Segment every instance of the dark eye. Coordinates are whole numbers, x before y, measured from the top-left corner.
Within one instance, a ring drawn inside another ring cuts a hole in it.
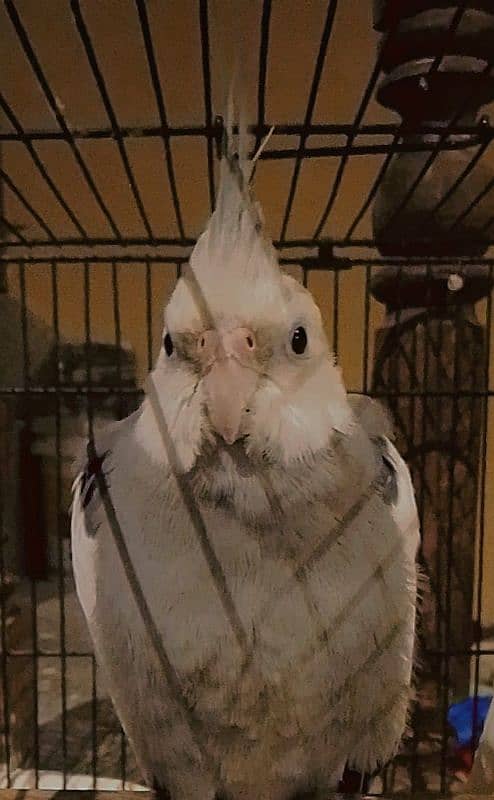
[[[306,331],[304,327],[300,326],[295,329],[292,335],[291,345],[294,353],[298,355],[302,355],[305,351],[307,346],[307,335]]]
[[[172,339],[169,333],[166,333],[163,342],[165,351],[168,357],[172,355],[174,351],[174,347]]]

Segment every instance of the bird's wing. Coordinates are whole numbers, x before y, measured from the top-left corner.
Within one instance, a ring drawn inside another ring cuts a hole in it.
[[[127,427],[135,415],[131,415],[127,419],[109,426],[87,442],[84,454],[79,461],[80,465],[72,487],[71,526],[72,548],[72,562],[78,597],[87,620],[89,624],[94,613],[96,601],[96,584],[98,572],[96,565],[99,543],[98,530],[100,526],[106,524],[103,499],[104,490],[108,487],[109,477],[114,467],[113,456],[115,444],[123,429]]]
[[[394,487],[393,495],[391,499],[391,512],[400,534],[410,541],[416,554],[420,538],[420,527],[414,489],[409,469],[406,463],[390,440],[386,435],[383,439],[383,448],[382,457],[390,472],[390,478]]]
[[[464,791],[480,794],[490,795],[494,793],[494,698],[488,712],[483,731],[475,757],[473,767]]]
[[[396,553],[392,562],[380,578],[391,593],[389,607],[384,608],[387,624],[398,625],[400,632],[398,636],[376,640],[375,665],[355,676],[355,696],[360,697],[367,717],[373,720],[372,725],[368,725],[349,755],[349,765],[362,773],[371,773],[394,756],[406,729],[413,691],[412,687],[415,661],[415,623],[417,600],[421,580],[416,560],[420,537],[419,518],[410,473],[405,462],[389,439],[385,436],[375,438],[384,467],[385,478],[381,486],[382,503],[373,524],[377,536],[379,526],[393,530],[391,541],[395,541]],[[397,583],[401,587],[395,595]]]

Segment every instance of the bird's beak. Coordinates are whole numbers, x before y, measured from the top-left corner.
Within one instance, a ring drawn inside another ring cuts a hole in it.
[[[241,435],[241,425],[250,400],[258,384],[259,376],[255,366],[255,342],[253,334],[247,329],[241,328],[222,334],[209,330],[199,341],[200,354],[208,369],[203,379],[206,405],[210,421],[215,431],[229,444],[233,444]]]

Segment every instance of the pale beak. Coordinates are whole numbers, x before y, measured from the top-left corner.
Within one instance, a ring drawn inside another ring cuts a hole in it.
[[[212,427],[228,444],[232,444],[240,437],[243,418],[259,380],[259,375],[255,367],[255,340],[252,332],[244,328],[239,328],[225,333],[210,330],[201,336],[198,344],[200,356],[206,370],[203,382],[207,410]]]

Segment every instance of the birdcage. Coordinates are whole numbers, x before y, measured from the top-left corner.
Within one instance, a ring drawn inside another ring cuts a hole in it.
[[[130,412],[139,401],[142,383],[161,345],[161,310],[215,201],[215,179],[223,133],[225,32],[240,31],[249,53],[245,70],[245,98],[253,152],[275,126],[257,164],[256,189],[283,266],[311,289],[321,308],[328,336],[350,391],[379,397],[392,410],[398,445],[412,472],[422,523],[421,567],[428,578],[420,624],[421,668],[411,728],[397,757],[368,784],[372,794],[460,790],[482,721],[477,697],[494,693],[494,511],[487,485],[493,468],[491,318],[493,276],[494,170],[489,104],[494,100],[494,13],[491,1],[437,0],[254,0],[240,4],[203,0],[4,0],[1,10],[1,75],[0,432],[1,711],[0,787],[134,789],[143,783],[106,693],[74,593],[68,532],[72,462],[89,430]],[[450,710],[463,701],[472,703],[467,733],[456,730]]]

